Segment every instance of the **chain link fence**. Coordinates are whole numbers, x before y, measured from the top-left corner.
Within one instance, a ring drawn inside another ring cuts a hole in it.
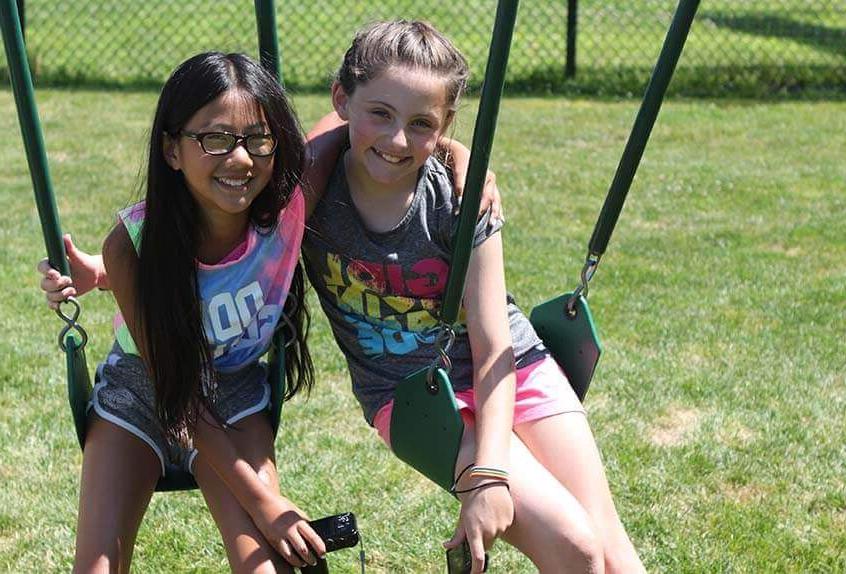
[[[26,43],[38,85],[159,86],[177,64],[196,52],[207,50],[258,52],[253,2],[246,0],[18,0],[24,9]],[[815,90],[846,94],[846,0],[703,0],[670,92],[692,95],[768,95],[784,91]],[[515,33],[507,78],[509,91],[528,93],[574,93],[620,95],[641,92],[656,59],[677,2],[670,0],[523,0]],[[496,5],[495,0],[467,0],[460,2],[405,0],[358,1],[336,0],[277,1],[277,10],[284,80],[293,91],[325,90],[356,28],[372,20],[403,17],[428,20],[452,38],[470,60],[476,85],[482,78]],[[0,54],[0,74],[7,74],[4,56]]]

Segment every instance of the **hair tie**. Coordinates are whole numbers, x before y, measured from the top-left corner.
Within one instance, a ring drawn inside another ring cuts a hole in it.
[[[510,493],[510,487],[508,482],[499,480],[484,483],[476,486],[461,490],[455,490],[454,492],[456,495],[466,493],[483,489],[490,487],[497,486],[505,486]]]

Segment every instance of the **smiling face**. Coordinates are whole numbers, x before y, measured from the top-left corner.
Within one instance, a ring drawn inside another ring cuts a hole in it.
[[[250,157],[243,145],[239,145],[226,155],[210,155],[205,152],[198,141],[182,135],[165,136],[164,151],[166,160],[171,167],[182,172],[188,189],[206,216],[206,221],[219,221],[221,217],[228,219],[234,216],[239,220],[247,217],[249,208],[253,201],[267,185],[272,177],[274,157]],[[236,90],[228,90],[197,111],[183,127],[184,132],[198,133],[222,131],[240,135],[269,133],[270,129],[261,106],[246,93]]]
[[[434,151],[438,139],[447,127],[452,116],[447,100],[446,85],[443,78],[424,71],[400,67],[389,67],[375,78],[357,87],[351,96],[336,82],[333,86],[333,104],[340,117],[349,122],[350,149],[348,159],[348,170],[368,188],[407,190],[415,185],[418,170]]]

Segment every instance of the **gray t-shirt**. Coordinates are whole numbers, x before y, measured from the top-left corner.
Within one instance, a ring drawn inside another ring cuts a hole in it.
[[[394,388],[406,375],[431,364],[436,355],[434,344],[438,331],[438,316],[447,279],[452,250],[452,235],[457,226],[456,202],[447,170],[433,157],[420,169],[417,187],[409,210],[394,228],[384,233],[368,231],[352,201],[346,179],[343,159],[339,161],[322,199],[307,222],[303,248],[307,273],[331,325],[337,343],[347,359],[354,393],[361,405],[366,419],[371,424],[378,410],[393,398]],[[529,364],[544,356],[545,350],[528,320],[509,295],[507,306],[514,353],[518,366]],[[471,388],[473,383],[472,357],[462,309],[455,343],[449,353],[453,366],[450,376],[455,391]],[[476,247],[501,228],[501,222],[489,228],[487,214],[477,224],[474,241]]]

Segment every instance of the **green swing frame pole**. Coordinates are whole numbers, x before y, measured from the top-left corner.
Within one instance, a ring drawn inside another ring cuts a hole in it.
[[[257,24],[260,64],[276,77],[281,85],[283,81],[277,26],[275,0],[254,0]]]
[[[499,0],[490,48],[471,147],[471,154],[457,230],[454,239],[454,250],[444,296],[440,320],[450,326],[457,320],[465,284],[481,197],[494,137],[508,59],[518,8],[518,0]]]
[[[41,127],[35,101],[34,92],[16,0],[0,0],[0,24],[21,131],[41,225],[50,264],[63,275],[70,275],[70,267],[66,258]],[[90,383],[84,351],[87,335],[76,321],[81,308],[74,302],[75,312],[67,317],[61,309],[56,312],[68,325],[59,334],[59,345],[65,352],[68,374],[68,397],[79,445],[84,448],[85,434],[85,412],[90,389]],[[71,329],[75,330],[82,338],[73,333]]]
[[[47,155],[35,100],[33,87],[16,0],[0,0],[0,23],[16,106],[44,238],[50,264],[64,275],[70,275],[70,270],[66,258],[59,221],[47,159]]]
[[[699,0],[680,0],[676,10],[657,62],[645,92],[644,98],[637,116],[602,209],[589,243],[589,262],[592,258],[596,262],[604,254],[643,154],[671,79],[682,51],[699,4]]]
[[[517,12],[518,0],[499,0],[484,83],[474,130],[470,162],[457,230],[453,239],[451,263],[440,316],[442,330],[436,343],[443,367],[438,366],[438,361],[407,376],[396,388],[390,428],[392,448],[397,456],[447,491],[451,489],[454,478],[454,471],[464,426],[460,417],[448,375],[449,365],[447,352],[451,343],[447,341],[445,346],[442,336],[452,334],[451,327],[457,319],[469,263],[480,200],[494,133],[499,103],[503,89],[505,69]]]

